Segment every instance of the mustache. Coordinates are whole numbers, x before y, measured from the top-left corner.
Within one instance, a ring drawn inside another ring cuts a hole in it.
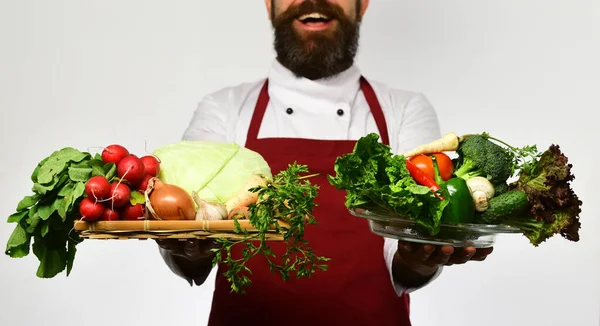
[[[313,13],[320,13],[325,15],[332,19],[340,21],[344,21],[348,20],[343,9],[338,5],[330,3],[326,0],[306,0],[298,5],[292,6],[287,9],[277,17],[274,17],[273,22],[273,26],[278,26],[288,24],[292,22],[300,16]]]

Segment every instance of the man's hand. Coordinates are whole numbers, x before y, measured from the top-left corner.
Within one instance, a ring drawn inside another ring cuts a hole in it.
[[[187,280],[190,285],[198,285],[202,285],[212,270],[212,261],[216,254],[210,250],[218,248],[218,242],[211,240],[191,240],[181,241],[177,239],[167,239],[165,240],[156,240],[157,244],[164,250],[163,254],[163,258],[171,270],[176,274]]]
[[[212,259],[217,253],[210,251],[214,248],[218,248],[217,242],[212,240],[203,240],[191,239],[183,241],[176,239],[157,239],[156,241],[159,246],[170,253],[171,255],[184,258],[193,262],[196,261]]]
[[[438,270],[442,266],[449,266],[457,264],[463,264],[469,261],[482,261],[493,252],[493,247],[477,249],[473,247],[455,248],[449,245],[441,246],[414,243],[410,242],[398,241],[398,249],[394,259],[393,271],[394,279],[403,284],[409,287],[418,287],[427,282]]]

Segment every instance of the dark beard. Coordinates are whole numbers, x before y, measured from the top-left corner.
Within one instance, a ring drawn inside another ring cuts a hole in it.
[[[360,1],[357,1],[356,21],[352,21],[339,6],[330,4],[326,0],[304,1],[300,5],[291,7],[275,18],[275,7],[273,2],[272,23],[274,30],[274,48],[277,54],[277,59],[280,63],[291,71],[298,77],[303,77],[313,80],[334,76],[346,70],[352,66],[358,49],[360,22]],[[313,12],[320,12],[337,21],[338,25],[333,33],[327,31],[308,34],[304,36],[298,34],[294,29],[293,24],[297,18],[304,14],[308,14]]]

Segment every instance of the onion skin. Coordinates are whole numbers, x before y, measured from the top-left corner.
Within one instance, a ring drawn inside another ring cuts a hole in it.
[[[195,220],[196,214],[195,204],[191,195],[187,193],[184,189],[178,186],[164,183],[159,178],[153,178],[149,180],[148,189],[146,192],[147,202],[147,206],[152,216],[157,219],[162,220]]]

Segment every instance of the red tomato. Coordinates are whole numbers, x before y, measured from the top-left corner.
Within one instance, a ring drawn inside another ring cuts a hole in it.
[[[419,155],[414,156],[409,160],[414,164],[420,169],[430,178],[434,179],[434,172],[433,163],[430,157],[426,155],[421,154]]]
[[[431,154],[435,155],[438,165],[441,179],[445,181],[449,180],[452,176],[453,172],[453,166],[452,161],[448,155],[442,153]],[[431,155],[427,155],[422,154],[413,157],[409,160],[413,163],[423,171],[426,175],[435,180],[435,174],[434,170],[433,161],[431,158]]]

